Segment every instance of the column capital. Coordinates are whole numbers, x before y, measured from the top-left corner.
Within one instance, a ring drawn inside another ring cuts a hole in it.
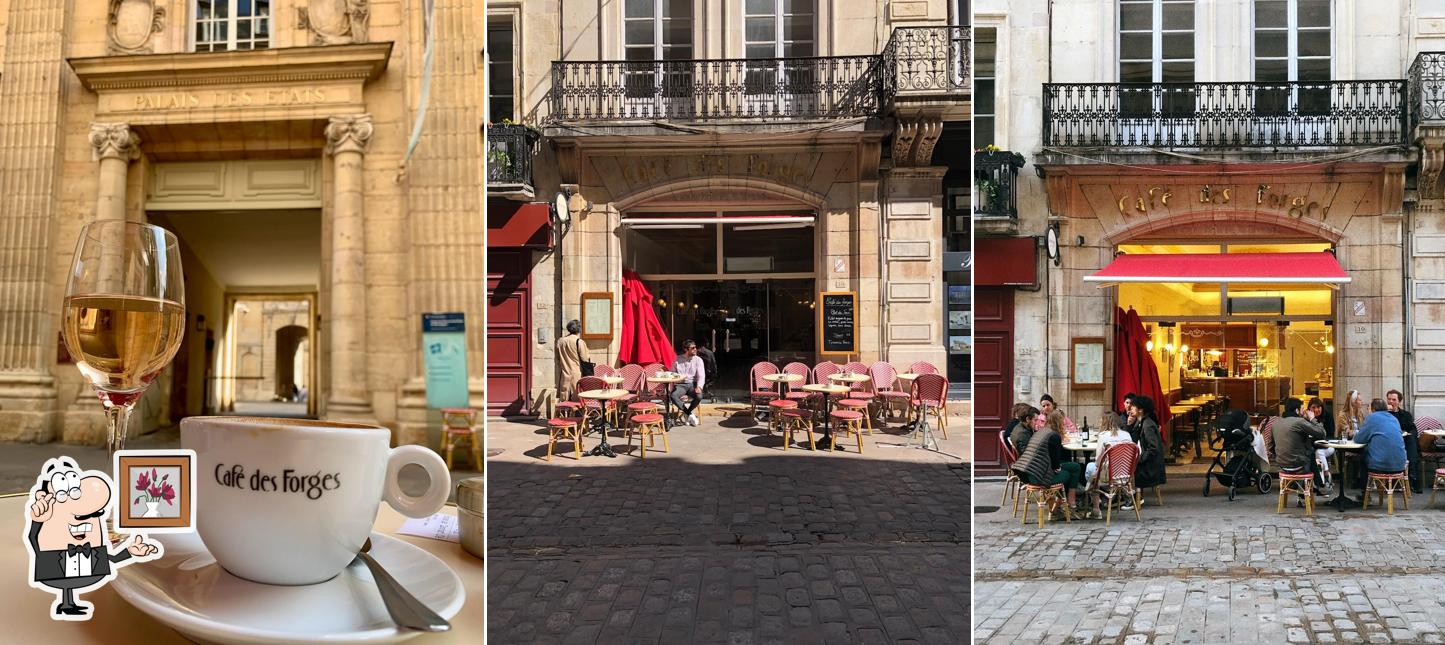
[[[98,161],[109,158],[115,158],[128,161],[140,158],[140,137],[132,131],[128,123],[104,123],[92,122],[89,138],[93,153],[93,160]]]
[[[352,152],[365,153],[374,131],[371,117],[368,113],[359,115],[337,116],[331,117],[325,129],[325,134],[327,141],[327,152],[332,155],[341,152]]]

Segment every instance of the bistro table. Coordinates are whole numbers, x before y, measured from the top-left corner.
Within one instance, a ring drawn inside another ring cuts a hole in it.
[[[1091,461],[1094,454],[1096,454],[1101,441],[1094,439],[1062,443],[1062,447],[1066,450],[1076,453],[1084,452],[1084,464],[1087,465]],[[1074,457],[1077,461],[1077,453]]]
[[[20,643],[113,643],[184,644],[192,642],[122,599],[109,585],[84,593],[81,599],[94,604],[90,620],[81,622],[55,621],[49,618],[55,595],[29,587],[29,556],[22,535],[28,497],[27,493],[0,496],[0,530],[12,538],[0,540],[0,612],[0,623],[5,626],[4,641]],[[469,554],[456,543],[395,533],[406,518],[385,504],[381,503],[372,530],[420,548],[441,560],[461,579],[467,597],[462,609],[450,619],[453,628],[449,632],[426,634],[413,642],[426,645],[448,643],[477,643],[484,635],[486,579],[483,560]],[[456,515],[457,507],[449,503],[440,513]],[[165,541],[165,535],[151,537]],[[358,593],[371,593],[358,589]]]
[[[1316,448],[1335,448],[1336,467],[1338,474],[1339,491],[1333,502],[1339,512],[1344,512],[1346,505],[1358,502],[1347,497],[1346,492],[1348,481],[1345,465],[1344,453],[1362,450],[1366,445],[1346,440],[1321,440],[1313,442]]]
[[[606,376],[601,376],[597,377],[605,383],[611,386],[621,385],[625,380],[625,378],[619,375],[608,375]]]
[[[835,447],[832,440],[830,418],[832,395],[837,394],[846,394],[852,390],[848,387],[839,385],[807,384],[799,389],[821,395],[824,407],[822,426],[824,437],[816,442],[814,448],[830,449]]]
[[[783,373],[763,375],[762,379],[775,384],[778,396],[781,399],[785,398],[787,393],[788,387],[792,384],[805,380],[802,375]],[[761,414],[764,419],[769,418],[770,413],[765,411]]]
[[[833,381],[848,383],[849,385],[853,385],[871,380],[869,376],[860,374],[841,373],[829,376],[828,378]]]
[[[664,373],[648,376],[646,380],[650,383],[666,385],[663,392],[664,413],[663,418],[664,428],[669,429],[673,426],[671,414],[671,409],[670,386],[687,380],[683,375],[673,372],[662,372]]]
[[[601,437],[600,443],[588,453],[593,456],[617,457],[607,442],[608,432],[613,428],[607,413],[607,403],[626,397],[631,393],[626,390],[622,389],[605,389],[580,392],[576,395],[581,398],[600,401],[604,407],[599,426]]]

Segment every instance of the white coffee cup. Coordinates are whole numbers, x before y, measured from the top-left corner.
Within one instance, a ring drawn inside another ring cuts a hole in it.
[[[372,530],[380,499],[405,516],[419,518],[433,514],[445,505],[450,489],[450,474],[443,460],[432,450],[411,444],[390,449],[390,429],[359,424],[292,419],[235,417],[191,417],[181,420],[181,446],[196,451],[197,527],[200,537],[220,565],[234,575],[257,582],[281,585],[302,585],[323,582],[340,573],[355,557]],[[398,472],[407,464],[417,464],[429,474],[429,487],[419,498],[406,495],[398,485]]]

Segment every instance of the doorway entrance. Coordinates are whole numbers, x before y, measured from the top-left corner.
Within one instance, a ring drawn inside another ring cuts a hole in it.
[[[770,361],[780,366],[796,361],[812,366],[816,360],[815,285],[812,279],[751,279],[719,281],[699,280],[644,281],[654,295],[658,318],[677,350],[688,338],[713,351],[717,373],[711,376],[706,392],[712,399],[726,401],[746,400],[750,394],[748,375],[752,366],[761,361]]]

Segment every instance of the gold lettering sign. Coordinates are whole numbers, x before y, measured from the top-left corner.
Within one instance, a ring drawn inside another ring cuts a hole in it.
[[[697,177],[730,175],[729,157],[714,155],[695,155],[695,156],[630,159],[619,159],[619,165],[624,180],[631,184],[653,183],[669,177]],[[806,182],[810,177],[805,169],[778,162],[767,155],[748,155],[742,174],[794,185]]]
[[[1303,218],[1328,219],[1330,206],[1309,200],[1308,196],[1271,191],[1269,184],[1258,184],[1255,190],[1255,207],[1260,210],[1277,211],[1296,219]],[[1133,195],[1127,193],[1119,197],[1116,205],[1121,215],[1146,214],[1159,208],[1167,208],[1173,194],[1169,187],[1155,186],[1141,194]],[[1230,205],[1238,187],[1206,184],[1198,187],[1197,204]]]
[[[161,110],[184,110],[218,108],[271,107],[327,103],[328,97],[326,90],[316,88],[278,88],[274,89],[247,89],[192,92],[187,91],[140,94],[133,96],[131,109],[148,111]]]

